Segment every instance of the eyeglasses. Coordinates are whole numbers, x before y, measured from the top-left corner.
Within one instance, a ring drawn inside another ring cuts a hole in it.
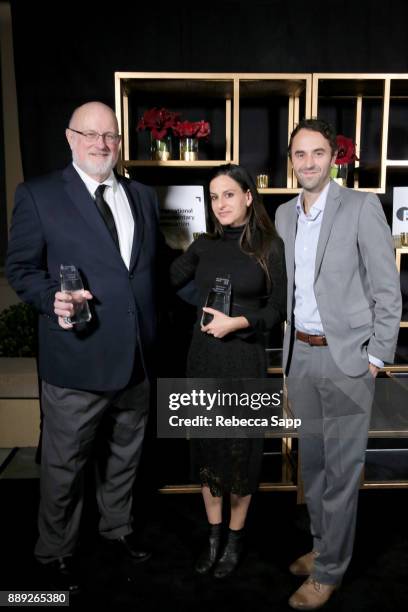
[[[74,132],[83,136],[86,142],[90,144],[97,142],[100,136],[104,141],[105,143],[110,144],[116,144],[121,140],[121,135],[111,132],[107,132],[102,134],[95,131],[88,131],[84,132],[73,129],[68,127],[69,130]]]

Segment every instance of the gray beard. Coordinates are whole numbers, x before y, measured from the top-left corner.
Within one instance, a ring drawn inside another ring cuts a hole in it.
[[[107,178],[112,170],[116,165],[117,159],[116,160],[111,156],[107,157],[106,160],[98,162],[92,162],[88,160],[85,162],[79,162],[73,153],[73,160],[76,165],[83,171],[90,176],[94,176]]]

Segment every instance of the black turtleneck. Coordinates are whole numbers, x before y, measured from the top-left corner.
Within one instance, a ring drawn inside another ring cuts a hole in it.
[[[283,243],[277,238],[277,248],[271,250],[268,266],[272,286],[268,296],[265,273],[255,259],[244,253],[240,248],[239,241],[244,226],[238,227],[225,227],[221,238],[212,238],[204,234],[192,243],[186,252],[174,261],[171,267],[171,282],[177,289],[194,279],[199,293],[199,303],[198,322],[201,318],[201,307],[205,304],[208,293],[214,285],[216,276],[230,273],[232,284],[232,309],[231,316],[243,315],[247,318],[252,328],[263,330],[271,328],[285,318],[286,308],[286,276],[284,258]]]

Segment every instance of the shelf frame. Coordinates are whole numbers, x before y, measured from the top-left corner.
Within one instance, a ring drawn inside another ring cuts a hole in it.
[[[121,155],[118,165],[119,173],[125,174],[130,167],[156,166],[161,167],[212,167],[231,162],[239,164],[238,155],[239,146],[237,140],[239,136],[238,132],[239,118],[239,107],[237,95],[239,89],[237,76],[233,73],[191,73],[173,72],[169,73],[157,72],[115,72],[114,78],[115,88],[115,105],[117,118],[123,141]],[[161,162],[146,160],[130,160],[130,151],[129,108],[129,98],[127,87],[129,81],[137,82],[150,81],[158,83],[164,81],[185,81],[211,83],[228,82],[232,92],[232,97],[225,96],[225,160],[211,160],[191,162],[180,162],[173,160],[166,162]]]
[[[364,98],[372,98],[376,96],[364,95],[364,82],[382,81],[382,95],[378,96],[382,101],[381,134],[379,157],[380,161],[379,186],[368,188],[360,187],[358,176],[354,180],[354,188],[361,191],[366,191],[378,194],[385,194],[387,181],[387,169],[392,168],[408,168],[408,160],[395,160],[387,158],[390,112],[390,103],[393,98],[391,94],[392,85],[396,81],[408,81],[408,74],[390,73],[313,73],[312,100],[312,116],[318,116],[319,108],[319,87],[322,81],[356,81],[356,91],[348,95],[333,95],[333,98],[354,98],[356,103],[356,125],[354,137],[357,155],[360,158],[362,126],[362,117]],[[355,161],[355,168],[360,167],[360,161]],[[406,96],[395,96],[399,98],[408,97],[408,82]]]
[[[390,111],[390,103],[392,99],[408,99],[408,82],[392,94],[392,89],[396,82],[408,81],[408,73],[268,73],[240,73],[146,72],[115,72],[115,98],[116,112],[123,139],[122,151],[118,166],[119,172],[126,173],[128,168],[143,166],[173,167],[177,166],[189,168],[215,167],[224,163],[239,163],[239,127],[241,94],[240,87],[246,82],[268,82],[282,85],[286,81],[292,85],[293,93],[288,94],[288,141],[291,132],[300,119],[300,96],[304,95],[305,107],[305,117],[317,116],[319,111],[319,92],[323,81],[354,81],[353,91],[345,93],[341,92],[330,94],[334,99],[355,98],[355,131],[354,136],[357,154],[360,158],[362,134],[362,119],[365,100],[375,98],[382,99],[381,138],[379,153],[379,184],[374,187],[361,187],[357,174],[354,180],[354,189],[383,195],[386,191],[387,173],[389,169],[408,168],[408,160],[400,159],[391,159],[387,157]],[[228,82],[232,93],[225,96],[225,159],[193,162],[167,162],[153,162],[130,159],[129,98],[127,85],[129,81],[144,81],[158,82],[165,81],[205,82],[212,83]],[[288,158],[286,173],[286,186],[273,186],[268,190],[261,190],[266,194],[283,194],[298,193],[298,184],[290,161]],[[381,81],[381,91],[373,91],[374,81]],[[355,161],[355,168],[361,167],[361,162]],[[295,84],[302,83],[296,92]]]
[[[279,84],[283,90],[287,89],[288,109],[288,143],[290,134],[300,119],[300,97],[304,96],[305,116],[310,118],[312,105],[312,75],[308,73],[188,73],[176,72],[172,73],[146,72],[115,72],[115,107],[123,142],[121,156],[118,165],[118,171],[123,174],[129,174],[129,169],[139,167],[154,167],[211,168],[227,163],[239,163],[239,149],[240,135],[239,130],[241,85],[248,82],[266,82]],[[134,160],[130,158],[129,97],[128,88],[131,80],[137,91],[137,82],[150,81],[155,82],[181,80],[187,82],[229,82],[233,94],[225,98],[225,160],[201,160],[193,162],[185,162],[176,160],[166,161]],[[286,176],[286,186],[274,187],[263,192],[267,194],[277,194],[300,193],[291,163],[288,157]]]

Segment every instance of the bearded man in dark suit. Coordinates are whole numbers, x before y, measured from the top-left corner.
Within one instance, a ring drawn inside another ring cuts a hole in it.
[[[80,590],[72,558],[77,544],[82,507],[84,466],[90,456],[97,432],[104,431],[103,452],[98,457],[96,475],[97,499],[100,515],[99,533],[110,542],[109,546],[137,562],[149,558],[148,552],[136,548],[132,538],[132,490],[141,453],[149,405],[149,379],[152,369],[152,353],[155,331],[155,270],[156,244],[159,239],[157,198],[153,190],[141,184],[115,175],[113,171],[118,159],[121,139],[115,114],[107,105],[91,101],[75,110],[65,133],[74,159],[64,170],[22,184],[17,188],[7,259],[7,277],[22,300],[35,306],[39,314],[39,373],[42,380],[42,399],[43,421],[39,537],[35,550],[36,557],[59,581],[59,586],[72,592]],[[87,324],[79,326],[68,323],[75,310],[71,295],[60,290],[60,264],[73,264],[79,269],[85,288],[82,298],[89,301],[92,317]]]

